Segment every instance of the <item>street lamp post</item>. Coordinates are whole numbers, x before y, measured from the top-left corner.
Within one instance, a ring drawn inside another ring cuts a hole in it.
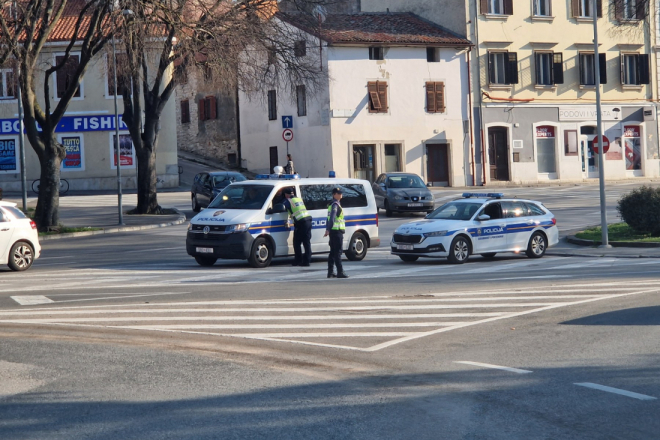
[[[598,43],[597,12],[596,8],[597,4],[597,0],[591,0],[591,12],[593,17],[594,49],[594,57],[596,96],[597,130],[598,142],[598,164],[600,191],[601,225],[602,235],[602,242],[601,247],[610,248],[608,237],[608,231],[606,209],[605,180],[604,179],[604,162],[603,141],[602,124],[601,103],[600,80],[600,67],[598,47]]]
[[[114,87],[114,100],[115,122],[115,137],[114,142],[116,158],[117,180],[118,211],[118,225],[124,225],[123,217],[121,171],[121,161],[119,141],[119,121],[117,95],[118,91],[117,82],[117,71],[116,54],[115,37],[113,31],[112,42],[113,59]]]
[[[21,177],[22,199],[22,204],[23,212],[27,213],[27,193],[26,170],[25,155],[24,132],[24,125],[22,95],[20,84],[20,61],[17,60],[16,65],[15,86],[18,109],[19,131],[19,146],[20,168]],[[18,14],[16,0],[13,1],[14,12],[14,16],[16,23],[15,32],[18,32]]]

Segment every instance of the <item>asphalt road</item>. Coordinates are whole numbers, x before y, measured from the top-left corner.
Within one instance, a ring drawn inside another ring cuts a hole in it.
[[[363,262],[346,262],[349,280],[326,280],[324,256],[315,257],[311,268],[291,268],[291,259],[276,260],[270,268],[255,271],[242,261],[221,261],[211,268],[200,268],[185,252],[185,226],[146,231],[44,242],[44,256],[26,273],[0,272],[0,439],[140,438],[307,439],[659,439],[659,351],[658,259],[562,257],[551,252],[539,261],[516,255],[498,257],[491,261],[476,257],[460,267],[436,260],[406,264],[388,254],[387,247],[372,250]],[[543,201],[554,213],[563,232],[599,223],[598,186],[565,187],[505,189],[505,193]],[[422,216],[380,217],[380,233],[385,243],[397,225]],[[188,209],[188,193],[161,193],[160,204]],[[632,185],[609,185],[609,208]],[[438,191],[439,202],[456,197],[458,191]]]

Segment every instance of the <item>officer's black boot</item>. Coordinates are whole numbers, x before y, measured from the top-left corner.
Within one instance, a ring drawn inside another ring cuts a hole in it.
[[[327,276],[327,278],[337,278],[337,275],[331,270],[329,270]]]
[[[336,277],[339,278],[349,278],[349,276],[344,272],[342,271],[338,273]]]

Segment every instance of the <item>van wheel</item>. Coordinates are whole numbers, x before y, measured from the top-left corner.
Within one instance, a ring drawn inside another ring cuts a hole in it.
[[[216,262],[217,258],[205,256],[194,256],[195,260],[200,266],[207,267],[213,266]]]
[[[34,251],[31,245],[25,242],[17,242],[10,249],[8,265],[11,270],[16,271],[24,271],[32,266],[34,259]]]
[[[467,239],[463,236],[457,236],[452,242],[449,251],[448,259],[451,263],[456,264],[461,264],[468,260],[470,253],[470,245]]]
[[[201,211],[201,207],[199,204],[195,193],[193,193],[191,197],[192,210],[195,212],[199,212]]]
[[[352,237],[349,243],[348,248],[345,253],[347,257],[350,261],[360,261],[364,259],[367,253],[367,247],[368,249],[367,241],[364,235],[360,232],[356,232]]]
[[[407,262],[413,262],[417,261],[419,257],[418,256],[410,255],[399,255],[399,257],[402,261]]]
[[[526,255],[531,258],[539,258],[543,257],[546,251],[547,247],[547,240],[544,234],[537,232],[531,236],[526,253]]]
[[[267,239],[263,237],[259,237],[254,241],[250,255],[248,261],[251,266],[255,268],[264,268],[269,266],[272,260],[273,255],[273,251],[272,247],[270,243]]]
[[[386,199],[384,203],[385,214],[387,217],[391,217],[393,213],[389,206],[389,203]]]

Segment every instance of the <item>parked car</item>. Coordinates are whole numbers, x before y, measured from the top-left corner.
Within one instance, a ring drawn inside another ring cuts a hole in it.
[[[15,203],[6,202],[0,201],[0,264],[7,264],[9,268],[15,271],[22,271],[27,270],[40,255],[41,249],[38,237],[37,227],[34,221],[28,218],[17,208]]]
[[[555,216],[538,201],[515,199],[505,199],[501,193],[465,193],[462,198],[445,204],[430,214],[424,219],[402,225],[397,228],[390,244],[392,254],[397,255],[405,262],[415,262],[419,257],[436,258],[447,258],[452,263],[464,263],[472,254],[479,254],[485,258],[493,258],[498,252],[525,252],[529,258],[542,258],[548,248],[558,243],[558,232]]]
[[[194,212],[200,212],[202,208],[206,208],[215,197],[226,187],[233,182],[239,182],[248,180],[245,176],[238,172],[228,171],[218,171],[214,172],[204,172],[196,175],[191,189],[191,196],[192,208]]]
[[[386,211],[386,216],[391,216],[393,212],[424,212],[429,213],[434,210],[434,196],[424,183],[420,176],[410,173],[393,172],[381,174],[375,181],[373,185],[373,191],[376,199],[377,207]]]

